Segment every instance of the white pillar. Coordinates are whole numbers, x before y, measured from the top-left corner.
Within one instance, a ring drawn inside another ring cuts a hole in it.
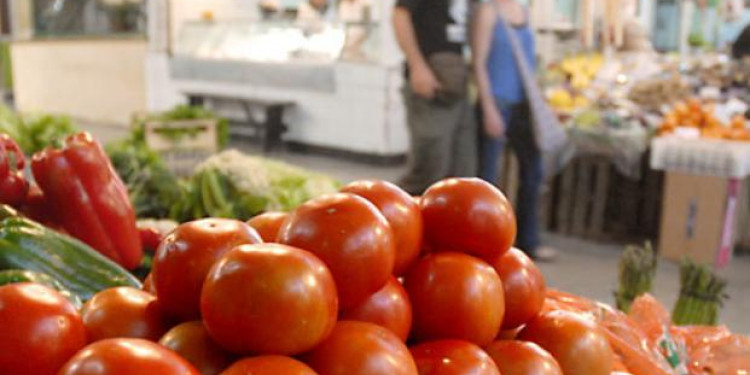
[[[656,3],[654,0],[639,0],[639,12],[638,16],[641,23],[646,30],[651,34],[654,25],[654,14]]]
[[[680,14],[679,45],[680,56],[685,57],[688,55],[690,47],[689,44],[689,37],[692,25],[692,21],[695,10],[695,3],[691,0],[682,0],[680,3]]]

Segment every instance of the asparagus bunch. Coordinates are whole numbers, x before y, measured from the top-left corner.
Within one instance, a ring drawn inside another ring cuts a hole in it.
[[[680,274],[681,287],[679,298],[674,308],[672,318],[675,325],[708,325],[713,326],[718,324],[720,309],[729,296],[725,293],[727,281],[713,273],[709,267],[698,265],[686,258],[681,265]]]
[[[615,293],[615,297],[617,308],[625,312],[628,312],[634,300],[641,295],[651,291],[656,273],[658,263],[656,254],[650,242],[647,242],[644,247],[634,246],[627,246],[621,257],[619,263],[619,282],[618,289]]]

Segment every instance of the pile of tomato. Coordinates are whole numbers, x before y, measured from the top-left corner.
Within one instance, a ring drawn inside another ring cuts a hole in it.
[[[595,323],[573,313],[545,308],[545,281],[538,267],[522,252],[512,248],[516,230],[514,212],[501,191],[478,179],[448,179],[431,186],[422,197],[413,198],[392,184],[380,181],[359,181],[344,187],[340,193],[313,199],[289,214],[268,212],[245,223],[226,219],[206,219],[181,225],[160,243],[145,289],[118,288],[101,291],[79,311],[55,291],[36,284],[14,284],[0,288],[0,374],[51,375],[281,375],[609,375],[613,370],[613,355],[606,338]]]

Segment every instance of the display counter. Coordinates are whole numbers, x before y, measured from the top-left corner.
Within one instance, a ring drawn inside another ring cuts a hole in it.
[[[324,23],[311,27],[290,21],[195,21],[184,24],[174,47],[174,53],[169,62],[169,74],[176,90],[185,95],[199,93],[247,100],[292,102],[295,106],[285,114],[288,129],[285,141],[325,148],[386,157],[402,155],[408,150],[408,139],[400,91],[403,79],[399,58],[394,56],[393,41],[377,23],[340,24]],[[211,105],[230,118],[240,110],[229,101],[218,100]]]

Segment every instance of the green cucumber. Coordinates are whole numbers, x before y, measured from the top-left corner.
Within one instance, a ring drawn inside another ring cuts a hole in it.
[[[82,305],[82,301],[79,296],[63,286],[62,284],[48,275],[32,271],[24,270],[6,270],[4,271],[0,271],[0,286],[19,283],[27,283],[25,282],[40,284],[51,288],[59,292],[64,297],[70,301],[77,309],[80,309]]]
[[[140,288],[141,284],[135,276],[80,241],[54,231],[28,219],[17,217],[10,217],[0,221],[0,270],[17,269],[29,270],[46,274],[86,301],[102,290],[120,286]]]

